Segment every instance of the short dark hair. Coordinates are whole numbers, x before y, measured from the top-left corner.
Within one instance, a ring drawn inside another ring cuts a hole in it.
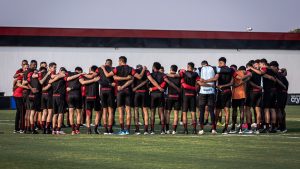
[[[75,71],[81,71],[82,73],[83,69],[81,67],[77,67],[76,66]]]
[[[219,57],[219,61],[223,61],[225,64],[227,60],[225,57],[221,57],[220,59]]]
[[[61,71],[63,71],[67,72],[67,69],[65,67],[61,67],[60,70]]]
[[[39,70],[40,71],[46,71],[48,70],[44,67],[40,67]]]
[[[177,65],[171,65],[170,69],[175,72],[177,72],[178,68]]]
[[[268,63],[266,59],[264,58],[260,60],[260,63],[263,63],[267,65]]]
[[[278,62],[276,61],[271,61],[270,64],[270,66],[273,66],[278,68],[279,66]]]
[[[161,68],[161,64],[158,62],[154,62],[153,65],[154,68],[158,70]]]
[[[28,60],[24,59],[23,61],[22,59],[22,64],[27,64],[28,64]],[[24,62],[25,62],[26,63],[24,63]]]
[[[259,64],[260,63],[260,59],[256,59],[254,62],[254,63],[258,63]]]
[[[55,62],[51,62],[49,65],[49,67],[57,66],[56,65],[56,63]]]
[[[35,60],[31,60],[30,64],[34,64],[33,63],[37,64],[37,61]]]
[[[106,62],[108,62],[112,63],[112,60],[110,59],[106,59]]]
[[[127,58],[124,56],[120,56],[119,59],[120,60],[124,63],[127,63]]]
[[[201,63],[202,66],[207,65],[208,65],[208,62],[205,60],[204,59]]]
[[[41,64],[40,65],[44,64],[48,64],[44,61],[43,61],[39,63]]]
[[[246,70],[246,67],[245,66],[241,66],[237,69],[240,70]]]
[[[229,67],[233,67],[236,71],[237,69],[237,65],[233,64]]]
[[[99,68],[95,65],[94,65],[92,66],[91,67],[91,71],[96,72],[96,70]]]
[[[189,62],[188,64],[193,70],[194,68],[194,63],[193,62]]]

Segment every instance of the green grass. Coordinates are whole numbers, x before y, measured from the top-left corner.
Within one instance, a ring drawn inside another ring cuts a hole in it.
[[[88,135],[84,134],[72,136],[71,134],[55,136],[50,135],[12,134],[14,126],[14,111],[0,111],[0,169],[25,168],[96,168],[150,168],[154,169],[161,168],[264,168],[299,168],[300,164],[300,107],[292,106],[287,107],[287,121],[288,133],[284,134],[263,134],[250,136],[236,135],[223,136],[219,134],[215,136],[207,134],[203,136],[183,135],[159,135],[137,136],[133,135],[125,136]],[[64,130],[70,134],[70,128]]]

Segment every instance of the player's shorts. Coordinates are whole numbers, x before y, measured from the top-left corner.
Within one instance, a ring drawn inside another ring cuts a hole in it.
[[[192,111],[190,112],[196,112],[196,96],[195,94],[191,94],[189,93],[183,92],[182,110],[184,112]]]
[[[181,99],[179,98],[175,99],[173,98],[169,98],[169,96],[166,100],[166,110],[167,110],[171,111],[174,107],[174,111],[175,110],[179,111],[181,108]]]
[[[50,95],[47,93],[42,93],[41,102],[41,108],[42,110],[47,109],[53,109],[53,99],[52,95]]]
[[[131,90],[127,88],[128,89],[121,90],[123,91],[118,91],[117,96],[117,107],[129,106],[133,105],[131,104],[132,98],[132,94]]]
[[[86,110],[92,110],[94,109],[96,111],[100,111],[101,109],[101,107],[100,98],[98,97],[91,99],[88,97],[86,97]]]
[[[217,96],[216,107],[216,108],[220,109],[224,109],[225,107],[230,108],[231,108],[231,101],[232,93],[231,91],[229,92],[218,92]]]
[[[149,96],[148,92],[135,92],[134,97],[134,107],[138,107],[140,108],[145,107],[149,107],[150,100],[150,96]]]
[[[103,108],[106,108],[111,107],[111,109],[114,105],[114,94],[112,88],[101,88],[100,94],[101,104]]]
[[[29,108],[30,110],[34,110],[40,112],[41,110],[41,94],[30,94],[28,97],[29,104]]]
[[[151,109],[154,109],[160,107],[158,108],[164,107],[164,100],[165,102],[164,97],[164,93],[162,92],[151,92],[150,97],[151,101],[150,105]]]
[[[276,92],[277,94],[276,88],[275,90],[271,90],[267,91],[265,89],[263,96],[263,104],[264,106],[262,107],[267,108],[276,108],[276,101],[277,97],[276,94],[277,96]]]
[[[284,109],[286,106],[287,100],[287,96],[288,96],[287,92],[278,92],[277,97],[277,108],[282,109]]]
[[[245,99],[244,98],[242,99],[232,99],[232,108],[243,107],[245,106]]]
[[[251,107],[260,107],[262,102],[262,92],[257,92],[253,91],[251,92],[247,95],[246,102],[246,106]]]
[[[54,93],[53,98],[53,114],[57,114],[64,113],[65,111],[65,103],[66,105],[65,96],[63,95],[55,95]]]
[[[68,104],[68,108],[82,109],[82,96],[80,95],[68,95],[67,104]]]
[[[199,107],[206,106],[214,106],[215,104],[215,94],[202,94],[200,93],[198,97],[199,97],[197,104]]]

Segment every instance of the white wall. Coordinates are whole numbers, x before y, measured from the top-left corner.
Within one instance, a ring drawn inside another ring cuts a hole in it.
[[[51,62],[53,61],[57,63],[59,67],[64,66],[69,70],[73,70],[77,66],[81,66],[87,72],[90,65],[100,65],[104,63],[107,58],[111,58],[116,66],[119,55],[125,55],[128,59],[128,64],[135,67],[135,65],[140,64],[146,65],[150,69],[153,62],[158,60],[164,66],[167,72],[169,67],[172,64],[177,64],[179,68],[186,68],[186,63],[192,61],[198,66],[200,65],[201,61],[205,59],[212,65],[216,65],[218,58],[222,56],[227,57],[228,64],[245,65],[250,59],[265,58],[269,61],[276,60],[279,62],[280,66],[288,69],[288,78],[290,82],[290,93],[300,93],[300,88],[296,85],[300,83],[300,76],[298,71],[300,60],[300,50],[238,50],[204,49],[160,49],[130,48],[79,48],[57,47],[0,47],[0,55],[1,59],[0,66],[0,91],[4,91],[6,95],[12,95],[12,77],[15,72],[20,66],[21,60],[26,59],[29,61],[34,58],[39,62],[44,61]]]

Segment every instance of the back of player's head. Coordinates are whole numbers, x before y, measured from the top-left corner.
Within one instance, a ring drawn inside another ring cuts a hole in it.
[[[279,67],[279,65],[277,61],[271,61],[269,65],[277,68]]]
[[[136,64],[136,69],[142,69],[144,67],[140,64],[138,64],[137,66]]]
[[[50,64],[49,62],[49,66],[50,68],[57,65],[56,64],[55,62],[51,62]]]
[[[96,70],[99,68],[95,65],[91,66],[90,70],[91,68],[91,71],[96,72]]]
[[[188,65],[191,69],[194,69],[194,63],[193,62],[189,62]]]
[[[241,66],[237,69],[239,70],[243,70],[246,71],[246,67],[245,66]]]
[[[121,62],[126,64],[127,62],[127,58],[124,56],[120,56],[119,58],[119,62],[120,60]]]
[[[67,71],[65,67],[61,67],[60,70],[61,71],[67,72]]]
[[[246,67],[252,67],[253,65],[253,63],[252,65],[249,61],[246,65]]]
[[[83,69],[80,67],[76,67],[75,70],[77,72],[83,72]]]
[[[158,62],[154,62],[153,64],[153,68],[156,68],[154,69],[159,70],[161,68],[161,64]]]
[[[229,67],[234,69],[237,70],[237,65],[233,64]]]
[[[227,59],[225,57],[221,57],[220,59],[219,57],[219,63],[221,61],[225,63],[226,64]]]
[[[204,59],[201,63],[202,66],[207,66],[208,64],[209,63],[205,60]]]
[[[177,65],[171,65],[170,69],[172,70],[170,71],[177,72],[178,68]]]
[[[260,60],[260,63],[262,63],[266,65],[268,64],[267,60],[264,58]]]

